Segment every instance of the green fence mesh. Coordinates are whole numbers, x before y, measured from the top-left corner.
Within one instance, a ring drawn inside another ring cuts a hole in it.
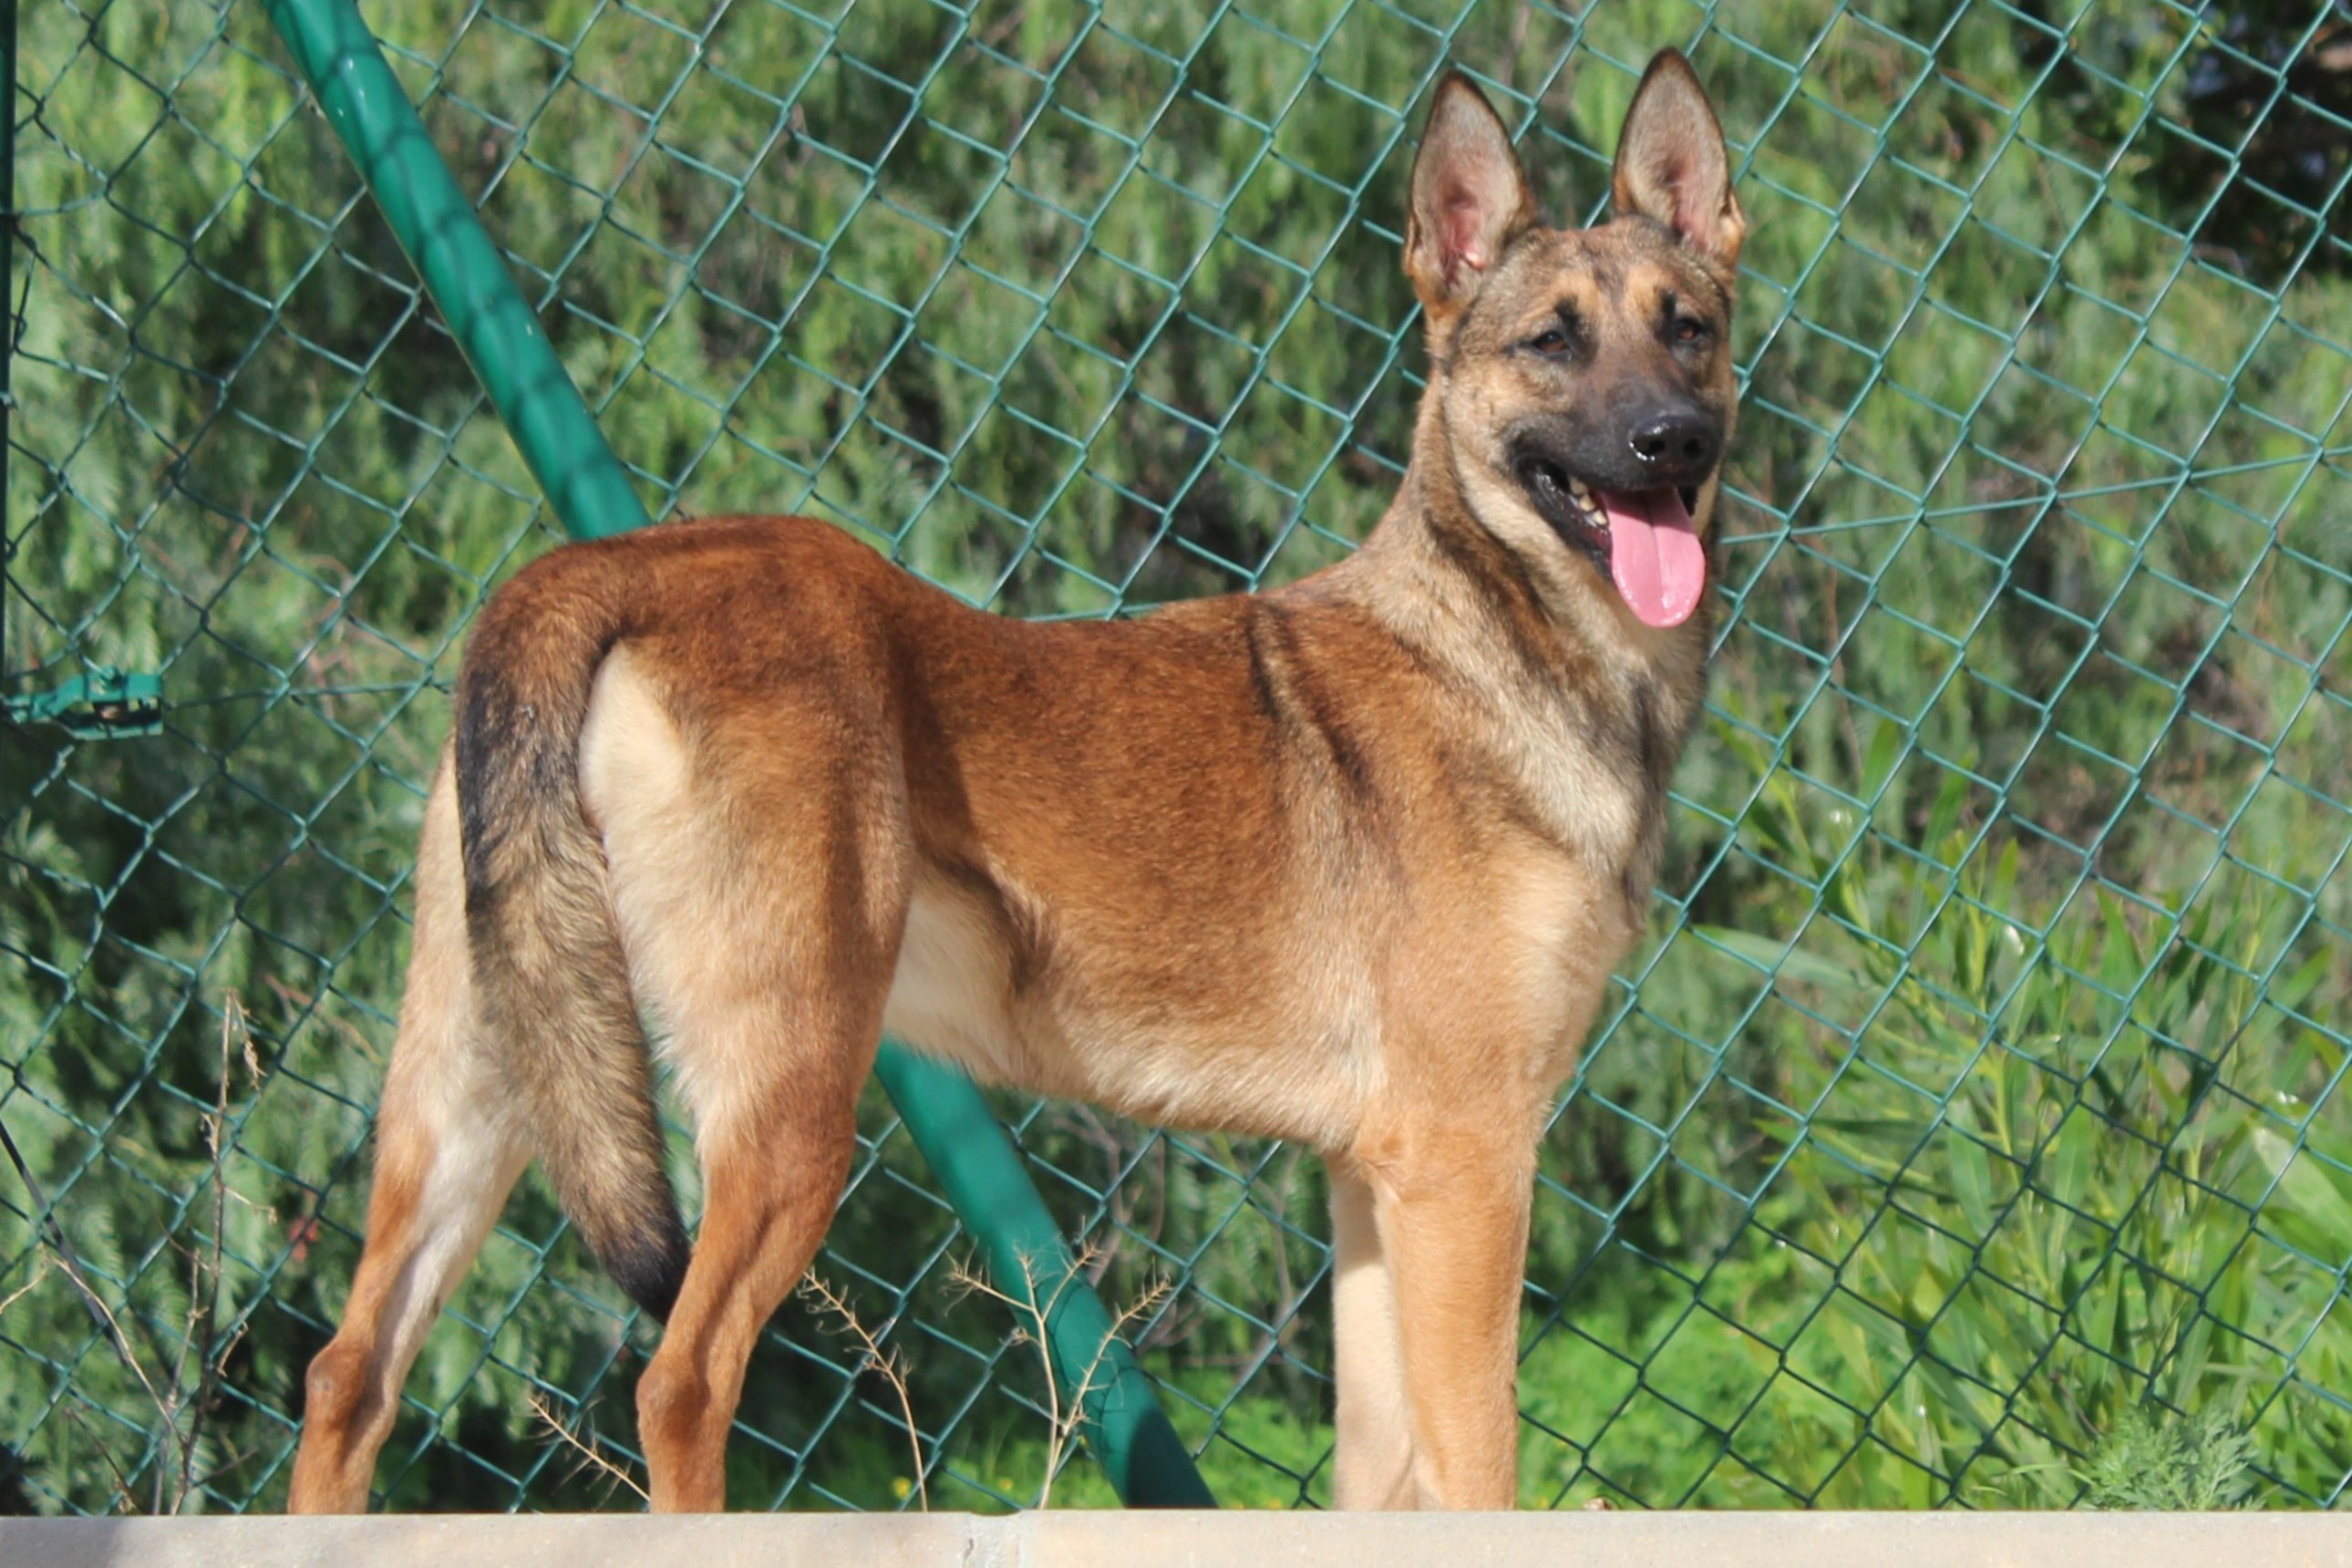
[[[1724,628],[1709,717],[1684,765],[1660,903],[1547,1139],[1528,1272],[1520,1495],[1532,1505],[2335,1504],[2352,1478],[2352,5],[2104,0],[1599,0],[1588,7],[1446,0],[413,0],[369,17],[654,513],[802,509],[840,521],[934,582],[1007,614],[1097,616],[1297,576],[1360,540],[1400,476],[1419,356],[1396,231],[1418,104],[1449,60],[1475,71],[1515,123],[1553,216],[1595,212],[1618,120],[1654,47],[1685,46],[1721,106],[1751,219],[1738,352],[1748,390],[1724,511]],[[404,952],[408,863],[464,626],[491,584],[557,537],[538,495],[255,4],[26,0],[16,21],[0,841],[0,1510],[249,1509],[282,1502],[305,1361],[330,1331],[356,1254],[367,1136]],[[971,1248],[880,1097],[821,1273],[901,1367],[914,1422],[835,1312],[796,1299],[756,1358],[730,1460],[737,1507],[995,1507],[1108,1498],[1052,1429],[1053,1394],[1009,1313],[955,1280]],[[1322,1177],[1304,1152],[1004,1100],[1031,1169],[1134,1333],[1177,1426],[1227,1503],[1329,1500]],[[394,1508],[628,1506],[636,1467],[630,1388],[651,1336],[528,1182],[423,1358],[378,1482]]]

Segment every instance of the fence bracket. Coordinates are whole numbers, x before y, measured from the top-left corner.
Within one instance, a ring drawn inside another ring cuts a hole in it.
[[[125,672],[107,667],[92,667],[88,673],[66,680],[48,690],[10,697],[6,700],[7,719],[16,725],[54,724],[78,740],[119,739],[161,732],[163,707],[161,677],[152,672]]]

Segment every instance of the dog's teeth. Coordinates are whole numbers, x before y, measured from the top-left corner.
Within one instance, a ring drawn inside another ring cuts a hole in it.
[[[1573,497],[1580,502],[1588,502],[1590,499],[1590,492],[1588,488],[1583,482],[1571,478],[1569,482],[1569,488]]]

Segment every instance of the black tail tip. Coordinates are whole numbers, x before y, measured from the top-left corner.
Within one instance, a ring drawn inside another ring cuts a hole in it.
[[[607,1271],[640,1309],[656,1321],[666,1323],[680,1292],[690,1255],[690,1244],[681,1226],[675,1223],[660,1231],[641,1234],[613,1248],[602,1260]]]

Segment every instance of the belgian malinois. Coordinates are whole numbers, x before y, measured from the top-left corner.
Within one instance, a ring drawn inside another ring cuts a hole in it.
[[[606,1268],[667,1330],[636,1392],[656,1509],[721,1509],[725,1442],[755,1336],[813,1260],[851,1163],[854,1105],[884,1030],[993,1081],[1092,1101],[1150,1121],[1307,1141],[1327,1157],[1334,1199],[1339,1504],[1503,1509],[1515,1497],[1515,1353],[1537,1139],[1613,968],[1636,937],[1660,850],[1667,780],[1700,706],[1710,640],[1710,526],[1737,395],[1728,331],[1743,222],[1716,116],[1686,61],[1669,51],[1653,60],[1623,125],[1605,226],[1544,227],[1503,122],[1465,76],[1440,84],[1412,172],[1403,263],[1425,312],[1430,370],[1404,479],[1380,526],[1350,559],[1273,593],[1197,601],[1127,622],[1026,624],[971,610],[827,525],[794,517],[704,520],[560,549],[519,574],[482,611],[458,679],[456,737],[429,796],[419,855],[413,961],[382,1110],[366,1247],[340,1333],[311,1364],[293,1507],[358,1511],[418,1344],[532,1154]],[[651,1017],[696,1124],[707,1202],[690,1245],[664,1173],[642,1014]]]

